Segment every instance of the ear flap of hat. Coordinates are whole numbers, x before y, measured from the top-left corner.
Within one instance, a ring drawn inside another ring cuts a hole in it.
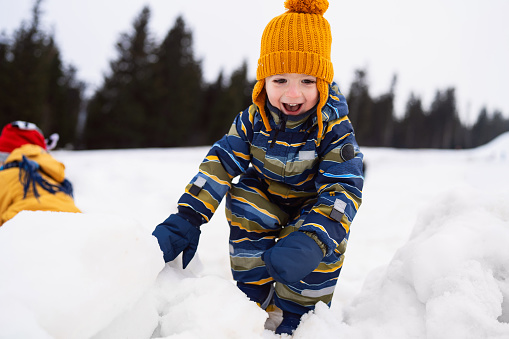
[[[322,140],[324,136],[325,131],[323,129],[323,118],[322,109],[327,102],[329,95],[329,84],[325,80],[317,78],[317,88],[319,92],[319,102],[317,108],[317,122],[318,126],[317,143],[318,146]]]
[[[267,131],[271,131],[271,129],[268,117],[265,111],[266,92],[265,87],[265,79],[260,79],[262,80],[258,80],[253,89],[252,97],[253,103],[257,105],[259,109],[262,119],[262,120]]]

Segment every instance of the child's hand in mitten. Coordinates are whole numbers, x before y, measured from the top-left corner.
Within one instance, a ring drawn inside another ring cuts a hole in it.
[[[286,285],[297,282],[310,274],[313,270],[317,268],[324,256],[323,252],[319,245],[311,237],[300,231],[295,231],[278,241],[275,246],[266,251],[262,256],[269,273],[275,280]]]
[[[187,220],[174,213],[162,223],[158,225],[152,233],[157,239],[160,247],[163,252],[165,263],[174,260],[183,251],[183,268],[187,268],[186,267],[194,256],[196,252],[201,232],[199,228],[195,226]]]

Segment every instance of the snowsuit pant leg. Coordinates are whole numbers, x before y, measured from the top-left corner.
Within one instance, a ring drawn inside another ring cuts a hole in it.
[[[296,230],[303,224],[305,218],[316,201],[310,201],[299,209],[299,213],[289,221],[290,216],[277,205],[271,202],[264,188],[258,179],[247,176],[242,176],[237,184],[233,185],[226,198],[226,214],[230,227],[230,262],[234,280],[241,283],[260,286],[273,283],[273,279],[269,274],[261,257],[264,252],[275,244],[277,238],[283,237]],[[276,283],[274,299],[277,306],[283,310],[298,314],[304,314],[313,309],[316,303],[320,301],[330,305],[334,289],[342,266],[344,250],[340,249],[325,257],[316,269],[298,283],[287,285]]]
[[[298,282],[288,285],[276,282],[274,299],[276,305],[283,310],[302,315],[314,309],[316,304],[320,301],[325,303],[330,307],[333,295],[336,285],[343,263],[346,246],[346,241],[343,241],[333,253],[323,258],[320,264],[315,270]],[[300,214],[293,218],[281,232],[279,237],[284,237],[290,233],[299,229],[307,215],[314,205],[315,200],[302,207]]]
[[[288,215],[275,204],[271,202],[258,179],[245,175],[240,178],[238,183],[233,185],[226,196],[226,216],[230,226],[230,237],[229,241],[230,253],[230,262],[234,280],[242,283],[258,285],[262,285],[273,282],[273,278],[269,274],[261,257],[263,253],[274,245],[283,225],[287,223]]]

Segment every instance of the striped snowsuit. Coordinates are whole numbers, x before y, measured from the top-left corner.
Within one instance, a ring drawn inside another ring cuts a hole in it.
[[[188,207],[200,214],[205,222],[209,221],[223,198],[227,194],[226,213],[230,228],[230,259],[233,276],[236,281],[250,284],[261,285],[273,282],[264,265],[261,256],[265,250],[272,247],[278,239],[298,229],[314,235],[326,252],[324,259],[314,271],[299,282],[291,285],[275,284],[275,301],[277,306],[284,310],[299,314],[303,314],[312,309],[319,300],[329,305],[342,265],[351,223],[361,203],[363,180],[362,166],[363,156],[356,142],[352,126],[347,116],[348,110],[346,101],[336,84],[331,84],[328,101],[322,110],[324,127],[323,141],[317,141],[316,114],[297,122],[288,121],[284,130],[279,130],[280,118],[276,113],[270,112],[269,120],[272,131],[266,130],[257,106],[252,105],[236,117],[228,134],[214,144],[199,168],[199,173],[191,180],[179,202],[179,206]],[[238,183],[232,183],[232,179],[239,176]]]

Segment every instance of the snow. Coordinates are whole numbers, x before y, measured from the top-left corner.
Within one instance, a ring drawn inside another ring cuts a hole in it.
[[[92,338],[96,339],[127,338],[139,339],[152,338],[279,338],[271,331],[263,328],[267,315],[236,288],[230,274],[228,252],[228,228],[223,208],[204,226],[197,255],[185,271],[180,260],[165,265],[156,240],[150,235],[154,227],[176,209],[176,202],[207,151],[207,147],[194,148],[90,151],[56,151],[52,154],[66,165],[67,177],[74,183],[76,204],[85,213],[23,212],[0,227],[0,338]],[[389,338],[396,339],[419,338],[509,338],[509,171],[509,133],[488,144],[473,150],[400,150],[380,148],[363,148],[367,165],[363,204],[353,224],[345,262],[331,307],[318,303],[315,312],[305,315],[293,338],[339,337],[353,339]]]

